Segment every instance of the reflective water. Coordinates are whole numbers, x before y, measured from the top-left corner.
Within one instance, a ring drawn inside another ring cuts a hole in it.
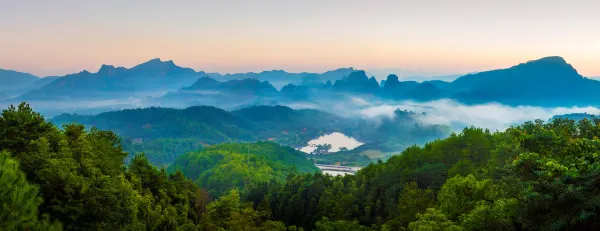
[[[316,145],[330,144],[331,148],[328,152],[335,152],[340,151],[340,148],[344,147],[351,150],[363,144],[355,139],[338,132],[333,133],[329,134],[319,137],[308,142],[308,145],[299,150],[307,153],[311,153],[317,148]]]

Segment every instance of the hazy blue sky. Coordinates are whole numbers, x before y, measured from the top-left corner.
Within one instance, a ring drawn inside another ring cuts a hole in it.
[[[17,70],[40,75],[60,75],[86,69],[95,72],[102,63],[128,67],[156,57],[199,70],[226,72],[257,71],[268,69],[283,69],[291,71],[322,71],[338,67],[419,69],[440,73],[460,73],[504,67],[545,56],[561,55],[586,76],[600,76],[600,0],[449,0],[445,1],[417,0],[362,1],[354,0],[310,0],[296,1],[276,0],[216,1],[84,0],[0,0],[0,68]]]

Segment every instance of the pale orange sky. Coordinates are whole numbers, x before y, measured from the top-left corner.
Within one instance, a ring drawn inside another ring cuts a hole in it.
[[[166,60],[173,60],[178,65],[211,72],[240,72],[279,69],[290,71],[321,71],[350,66],[361,69],[388,68],[419,69],[442,74],[462,73],[508,67],[522,62],[547,56],[562,56],[585,76],[600,76],[600,1],[584,0],[565,1],[541,0],[519,1],[515,0],[493,1],[460,0],[448,1],[385,1],[331,0],[283,1],[267,0],[245,1],[119,1],[115,0],[99,1],[70,0],[42,1],[22,0],[3,3],[0,9],[0,68],[17,70],[42,76],[67,74],[85,69],[94,72],[103,64],[130,67],[156,57]]]

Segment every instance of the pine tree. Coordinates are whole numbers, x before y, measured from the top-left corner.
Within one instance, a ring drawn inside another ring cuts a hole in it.
[[[59,224],[50,225],[46,220],[38,221],[38,207],[43,200],[38,196],[38,188],[28,183],[24,173],[19,169],[19,165],[17,161],[11,158],[8,152],[4,151],[0,153],[0,230],[60,230]]]

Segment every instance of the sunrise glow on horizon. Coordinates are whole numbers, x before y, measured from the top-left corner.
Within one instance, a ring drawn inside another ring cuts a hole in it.
[[[442,74],[457,74],[509,67],[519,63],[548,56],[562,56],[584,76],[600,76],[600,13],[600,2],[587,0],[565,1],[511,1],[493,2],[469,0],[457,1],[307,1],[298,2],[280,1],[180,1],[176,3],[164,1],[57,1],[16,1],[4,3],[0,11],[0,68],[26,72],[41,76],[62,75],[87,70],[95,73],[102,64],[130,67],[154,58],[174,61],[177,65],[210,72],[230,73],[279,69],[294,72],[318,72],[345,67],[354,67],[358,69],[393,68],[420,70]]]

